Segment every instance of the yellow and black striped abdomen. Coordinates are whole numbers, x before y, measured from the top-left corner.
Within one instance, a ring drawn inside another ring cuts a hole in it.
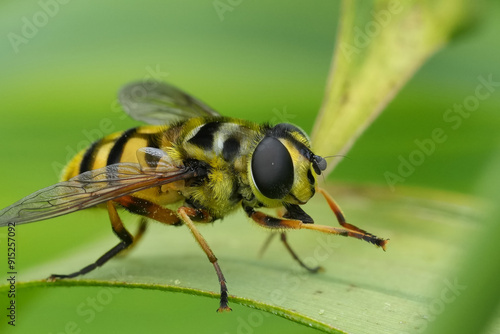
[[[167,126],[141,126],[124,131],[111,134],[95,142],[88,148],[78,153],[68,164],[62,174],[61,180],[65,181],[87,171],[102,168],[109,165],[126,162],[133,163],[138,163],[136,153],[138,149],[145,147],[150,147],[159,148],[163,131],[167,130]],[[133,195],[163,205],[175,202],[181,199],[180,195],[175,191],[169,191],[168,187],[163,186],[162,188],[156,187],[139,192]],[[170,188],[174,188],[179,185],[172,184]]]
[[[161,126],[141,126],[124,131],[111,134],[95,142],[88,148],[78,153],[68,164],[62,175],[62,182],[84,172],[104,167],[113,164],[123,162],[137,162],[136,151],[142,147],[159,147],[159,140],[161,133],[165,128]]]

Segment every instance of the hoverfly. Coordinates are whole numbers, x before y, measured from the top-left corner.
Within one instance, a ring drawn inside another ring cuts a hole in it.
[[[346,222],[340,209],[332,198],[322,189],[318,187],[316,178],[326,167],[326,160],[312,152],[309,138],[302,130],[292,124],[262,125],[239,119],[223,117],[207,105],[172,85],[149,81],[129,84],[120,91],[119,100],[126,113],[133,118],[150,124],[106,136],[79,153],[70,161],[63,172],[61,182],[35,192],[0,211],[0,226],[29,223],[96,206],[107,209],[113,230],[121,241],[94,262],[78,271],[65,275],[51,275],[48,280],[71,278],[85,274],[102,265],[119,253],[135,245],[144,233],[149,220],[175,226],[186,225],[215,268],[221,290],[219,312],[231,310],[228,305],[228,292],[225,279],[216,257],[193,222],[210,223],[241,207],[252,220],[261,226],[281,233],[281,239],[288,250],[301,266],[313,272],[319,269],[306,266],[292,250],[287,241],[285,231],[295,229],[306,229],[362,239],[384,249],[388,240],[380,238]],[[312,218],[300,208],[317,192],[324,196],[342,227],[315,225]],[[118,215],[117,208],[123,208],[140,217],[139,230],[135,236],[128,232]],[[255,210],[263,207],[281,209],[281,215],[274,217]],[[176,210],[165,208],[174,203]]]

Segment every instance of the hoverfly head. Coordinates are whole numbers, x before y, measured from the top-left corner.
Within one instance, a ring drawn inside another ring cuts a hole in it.
[[[286,123],[281,123],[268,129],[263,137],[257,144],[251,156],[249,164],[249,177],[253,193],[265,206],[271,207],[289,204],[304,204],[315,194],[316,176],[326,169],[326,163],[325,159],[312,153],[311,149],[310,140],[303,130],[293,125]]]

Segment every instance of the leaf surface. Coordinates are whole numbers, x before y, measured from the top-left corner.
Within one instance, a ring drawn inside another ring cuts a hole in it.
[[[300,268],[277,240],[272,243],[262,259],[256,257],[268,232],[255,226],[241,214],[236,214],[213,226],[200,226],[200,230],[218,257],[229,288],[231,305],[240,304],[269,312],[317,329],[334,333],[370,333],[409,332],[426,326],[433,312],[429,305],[437,291],[453,283],[453,277],[447,277],[448,271],[462,254],[460,245],[470,232],[480,228],[476,212],[470,205],[475,201],[461,195],[409,190],[398,195],[379,188],[334,188],[337,198],[350,222],[379,236],[392,239],[386,252],[358,240],[324,235],[309,231],[289,232],[289,240],[292,246],[308,264],[324,266],[325,272],[310,274]],[[114,289],[122,287],[170,291],[213,297],[213,308],[205,312],[214,312],[218,305],[218,284],[214,270],[185,227],[165,227],[153,224],[140,245],[125,257],[114,259],[101,268],[80,278],[52,283],[41,280],[53,273],[70,273],[90,263],[117,242],[113,236],[55,260],[24,271],[19,278],[18,290],[70,286],[106,286]],[[334,216],[319,197],[305,207],[318,224],[337,225]],[[4,285],[0,289],[4,295],[8,287]],[[147,312],[156,312],[155,307]]]
[[[444,45],[459,31],[469,24],[475,12],[474,3],[464,0],[444,0],[404,1],[382,0],[373,1],[357,0],[343,0],[336,46],[322,107],[316,121],[312,136],[315,152],[323,156],[344,155],[362,133],[376,118],[401,88],[426,60]],[[326,173],[332,172],[338,159],[329,164]]]

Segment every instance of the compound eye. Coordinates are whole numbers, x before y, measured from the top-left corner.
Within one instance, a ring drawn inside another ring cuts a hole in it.
[[[294,179],[294,169],[292,159],[287,149],[278,139],[271,137],[265,137],[258,145],[255,150],[252,157],[251,168],[253,179],[258,190],[265,196],[272,199],[280,199],[286,196],[290,191],[292,187]]]
[[[307,134],[300,128],[292,124],[288,123],[280,123],[273,127],[273,129],[276,131],[284,131],[289,133],[296,132],[300,133],[302,136],[309,140],[310,140]]]

